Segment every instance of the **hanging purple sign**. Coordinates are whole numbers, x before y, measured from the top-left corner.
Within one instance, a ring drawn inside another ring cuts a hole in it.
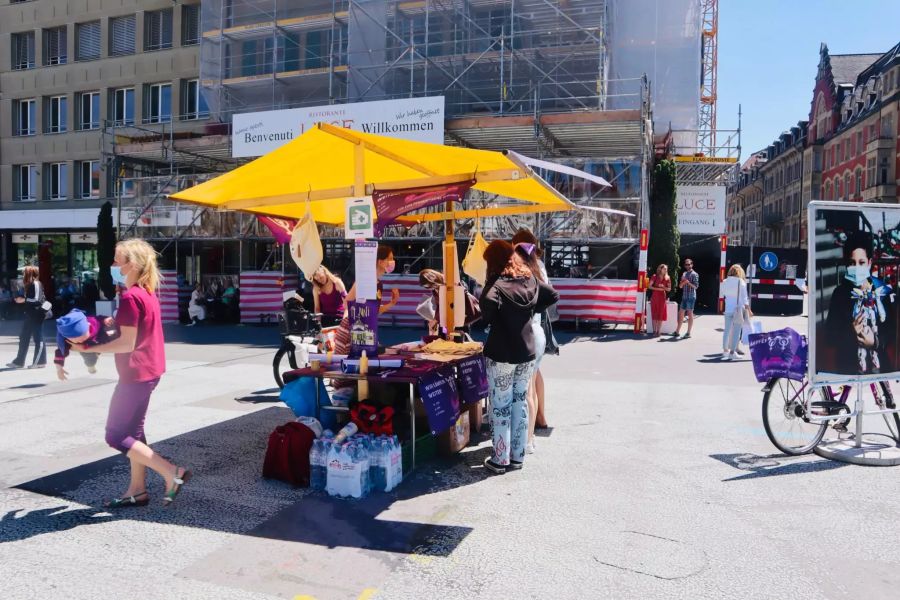
[[[457,365],[457,369],[460,399],[463,405],[477,402],[484,398],[488,395],[488,385],[486,367],[483,356],[480,354],[461,360]]]
[[[460,407],[455,374],[452,366],[446,366],[429,373],[420,379],[418,385],[420,395],[432,434],[436,435],[451,428],[460,416]]]
[[[808,353],[808,345],[806,337],[801,335],[793,329],[787,328],[781,330],[749,335],[749,345],[755,374],[759,382],[764,382],[776,377],[786,378],[799,381],[804,379],[807,371]]]
[[[350,339],[351,343],[350,356],[359,357],[364,349],[369,357],[374,357],[378,350],[378,339],[377,335],[380,300],[367,300],[363,302],[352,302],[348,304],[348,316],[350,328]]]

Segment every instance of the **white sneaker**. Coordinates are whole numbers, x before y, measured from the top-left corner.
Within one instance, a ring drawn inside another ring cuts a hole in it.
[[[525,450],[526,454],[534,454],[535,452],[535,446],[534,442],[528,442]]]
[[[723,352],[722,357],[721,355],[721,360],[725,361],[729,361],[732,360],[732,356],[731,354],[727,352]]]
[[[737,352],[733,352],[731,355],[731,360],[739,360],[739,356]]]

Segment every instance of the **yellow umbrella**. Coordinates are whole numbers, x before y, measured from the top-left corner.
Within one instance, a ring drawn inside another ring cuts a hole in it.
[[[316,222],[337,225],[344,223],[347,198],[369,196],[372,192],[424,187],[474,181],[474,189],[529,203],[474,210],[453,210],[452,203],[447,202],[447,212],[402,216],[400,221],[411,222],[442,220],[447,222],[444,255],[447,305],[444,314],[449,324],[453,323],[453,286],[457,276],[453,220],[468,217],[570,210],[577,207],[537,175],[514,154],[446,146],[368,134],[320,123],[300,137],[245,165],[209,181],[171,195],[171,199],[223,210],[239,210],[265,215],[298,219],[305,215],[307,206]]]
[[[241,210],[259,214],[299,219],[306,213],[306,200],[314,218],[319,223],[338,225],[344,223],[346,198],[367,196],[377,191],[413,188],[473,181],[475,189],[527,202],[533,205],[513,205],[478,210],[480,216],[568,210],[576,207],[515,158],[499,152],[452,147],[367,134],[320,123],[300,137],[245,165],[209,181],[171,195],[171,199],[223,210]],[[444,212],[414,218],[414,220],[444,220],[450,217]],[[455,217],[462,218],[475,215],[475,211],[456,211]]]

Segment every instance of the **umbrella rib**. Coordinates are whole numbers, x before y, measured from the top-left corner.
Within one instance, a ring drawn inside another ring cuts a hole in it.
[[[317,126],[323,131],[354,144],[361,145],[366,149],[416,171],[431,176],[439,176],[440,174],[429,168],[401,156],[393,152],[354,135],[349,130],[324,123],[318,123]]]

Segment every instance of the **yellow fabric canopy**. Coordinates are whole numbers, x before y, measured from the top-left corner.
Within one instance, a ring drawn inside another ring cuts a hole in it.
[[[499,152],[452,147],[367,134],[320,123],[300,137],[249,163],[209,181],[171,195],[171,199],[219,209],[241,210],[271,216],[299,218],[306,213],[307,200],[313,217],[319,223],[339,225],[344,222],[346,198],[370,195],[376,190],[403,189],[475,180],[474,189],[531,203],[532,205],[507,206],[480,210],[481,215],[570,210],[575,206],[531,171],[529,167]],[[427,220],[466,216],[467,210],[429,215]],[[403,220],[423,220],[413,215]]]

